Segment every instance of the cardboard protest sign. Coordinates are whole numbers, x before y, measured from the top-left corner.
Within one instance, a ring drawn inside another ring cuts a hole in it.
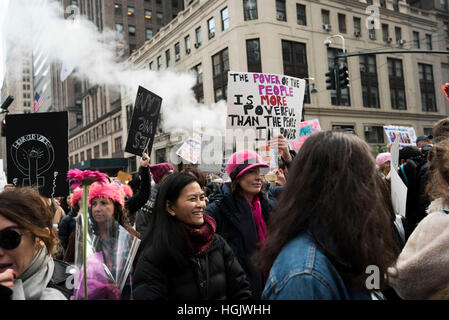
[[[190,138],[177,150],[176,154],[187,161],[193,164],[198,164],[200,163],[201,151],[201,141],[191,138]]]
[[[384,129],[389,140],[391,144],[392,143],[398,138],[399,139],[400,147],[401,148],[405,146],[415,146],[417,137],[414,128],[410,127],[390,126],[384,126]]]
[[[291,143],[299,138],[299,125],[302,112],[305,88],[305,80],[282,75],[257,73],[235,72],[230,71],[228,75],[227,128],[226,138],[227,144],[242,141],[249,143],[255,143],[253,149],[262,156],[266,155],[265,159],[271,159],[273,154],[269,147],[261,151],[261,148],[268,145],[268,141],[273,139],[280,133]]]
[[[39,191],[43,196],[48,197],[65,196],[69,194],[69,185],[67,181],[68,161],[68,112],[54,112],[52,113],[39,113],[29,114],[7,115],[6,119],[8,127],[6,138],[7,152],[7,173],[8,183],[18,186],[24,186],[38,187]]]
[[[391,176],[391,190],[392,202],[395,213],[405,217],[406,209],[406,205],[407,195],[408,189],[400,177],[396,170],[391,170],[390,174]]]
[[[296,151],[298,150],[311,135],[316,132],[321,131],[321,128],[318,119],[315,119],[307,121],[299,123],[299,138],[295,141],[290,143],[291,147]]]
[[[449,100],[449,83],[445,83],[447,84],[442,85],[442,88],[448,100]]]
[[[127,184],[128,182],[132,180],[132,175],[128,173],[121,171],[119,171],[117,175],[117,179],[123,184]]]
[[[145,152],[150,155],[151,152],[159,119],[162,102],[162,98],[142,87],[139,87],[134,109],[133,115],[130,127],[125,151],[136,155],[140,156]]]

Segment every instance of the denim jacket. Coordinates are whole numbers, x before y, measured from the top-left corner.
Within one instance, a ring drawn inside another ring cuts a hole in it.
[[[338,272],[327,257],[317,247],[309,234],[303,233],[285,245],[276,259],[271,269],[269,277],[262,295],[262,300],[351,300],[355,299],[364,300],[370,300],[371,296],[368,291],[363,292],[355,288],[349,288],[344,282]]]

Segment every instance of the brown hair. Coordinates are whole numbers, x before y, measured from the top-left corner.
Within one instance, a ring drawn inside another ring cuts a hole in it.
[[[315,243],[332,263],[344,280],[361,288],[365,288],[367,266],[374,265],[379,267],[381,274],[387,274],[387,268],[393,264],[400,251],[394,239],[391,211],[385,207],[381,188],[378,181],[374,158],[368,145],[355,135],[330,131],[315,133],[306,141],[292,163],[289,179],[278,201],[282,205],[277,207],[268,224],[268,236],[264,248],[255,254],[254,261],[262,272],[268,272],[279,254],[285,245],[300,234],[309,233]],[[381,286],[385,286],[386,280],[381,276]]]
[[[445,139],[449,138],[449,116],[448,118],[444,118],[435,123],[432,130],[434,142],[437,143]]]
[[[191,167],[189,168],[185,168],[180,172],[182,173],[186,173],[190,175],[196,179],[202,190],[206,185],[206,176],[204,172],[203,172],[199,169],[195,167]]]
[[[426,190],[431,200],[434,200],[438,198],[444,198],[446,202],[449,202],[449,139],[447,139],[435,144],[429,153],[429,160],[431,161],[430,180],[427,186]]]
[[[49,255],[53,254],[56,246],[59,242],[58,238],[52,226],[53,212],[51,208],[43,198],[39,194],[39,193],[31,188],[9,188],[0,193],[0,215],[11,221],[16,223],[21,227],[31,232],[34,237],[37,237],[45,243]],[[45,228],[50,229],[50,235],[46,232]]]

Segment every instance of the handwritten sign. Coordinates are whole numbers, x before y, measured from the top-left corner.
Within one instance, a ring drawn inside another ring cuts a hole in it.
[[[291,143],[299,138],[299,125],[302,112],[305,88],[305,80],[282,75],[272,74],[237,72],[230,71],[228,75],[228,103],[226,139],[227,143],[243,141],[254,142],[254,150],[267,160],[273,158],[273,151],[268,147],[268,142],[276,137],[279,132]],[[266,157],[261,153],[266,152]],[[264,151],[258,152],[264,147]]]
[[[117,179],[123,184],[127,184],[128,182],[132,180],[132,175],[128,173],[121,171],[119,171],[117,175]]]
[[[198,140],[193,138],[189,138],[178,150],[176,154],[187,161],[193,164],[199,164],[200,162],[201,150],[201,141]]]
[[[405,146],[415,146],[417,137],[414,128],[410,127],[390,126],[384,126],[384,129],[389,140],[391,144],[392,142],[393,144],[397,137],[399,140],[400,148],[404,147]]]
[[[18,186],[24,187],[28,186],[37,188],[42,195],[46,197],[57,196],[65,196],[69,194],[69,187],[66,176],[68,169],[68,112],[54,112],[52,113],[39,113],[27,114],[7,115],[8,130],[6,134],[7,154],[7,173],[8,183]]]
[[[291,147],[296,151],[301,148],[301,147],[304,143],[312,134],[316,132],[321,131],[321,128],[318,119],[308,120],[310,121],[301,122],[299,125],[299,138],[295,141],[290,143]]]
[[[442,85],[442,88],[448,100],[449,100],[449,83],[445,83],[447,84]]]
[[[150,155],[153,144],[159,119],[162,102],[162,98],[142,87],[139,87],[132,119],[125,150],[127,152],[140,156],[145,152]]]

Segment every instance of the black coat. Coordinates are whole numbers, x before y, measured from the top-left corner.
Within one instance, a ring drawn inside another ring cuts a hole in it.
[[[217,224],[216,232],[223,236],[233,250],[248,277],[253,295],[254,299],[259,299],[264,288],[264,276],[254,268],[250,260],[252,255],[258,248],[258,233],[256,225],[254,221],[253,214],[250,204],[242,197],[238,195],[234,197],[232,194],[230,184],[228,183],[220,186],[215,194],[212,195],[209,199],[211,203],[206,208],[205,213],[214,218]],[[263,195],[259,195],[262,211],[264,221],[267,222],[276,203],[267,185],[268,191]]]
[[[149,200],[151,187],[150,180],[150,173],[148,167],[139,167],[139,173],[141,180],[140,185],[138,191],[131,197],[126,200],[125,206],[128,210],[131,224],[134,224],[136,212],[144,206],[147,202]]]
[[[65,251],[66,250],[68,245],[68,240],[71,233],[75,231],[76,225],[75,217],[77,216],[77,212],[75,212],[73,208],[72,208],[70,212],[62,219],[58,229],[58,236],[63,247]]]
[[[151,246],[144,248],[143,254],[138,260],[134,274],[133,289],[133,297],[137,300],[220,300],[228,299],[233,300],[250,299],[251,293],[245,273],[239,264],[231,249],[221,236],[215,234],[214,240],[210,248],[201,256],[197,258],[192,255],[185,255],[185,263],[166,265],[156,257]]]

